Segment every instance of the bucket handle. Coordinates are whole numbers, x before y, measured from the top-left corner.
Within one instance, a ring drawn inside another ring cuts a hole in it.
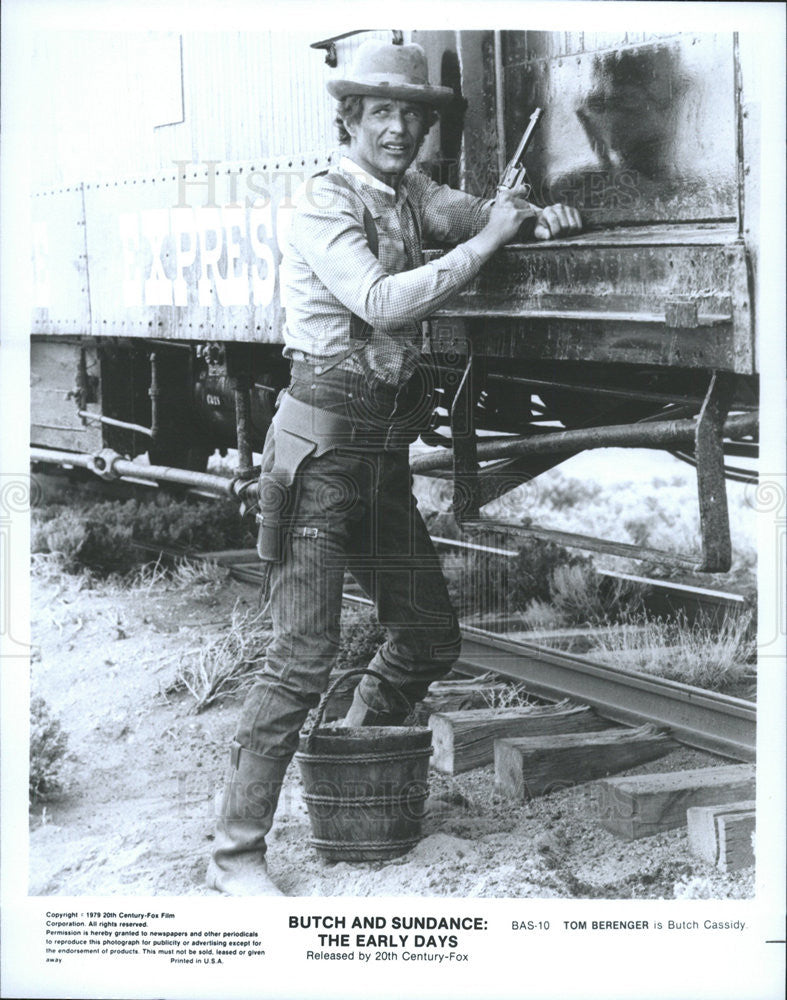
[[[344,672],[330,685],[322,697],[317,708],[316,719],[307,739],[307,746],[308,752],[312,752],[314,739],[317,730],[322,723],[327,704],[330,698],[343,683],[343,682],[351,677],[361,675],[368,675],[374,677],[385,685],[404,702],[409,712],[412,707],[402,692],[393,685],[388,679],[378,672],[368,668],[356,668]]]

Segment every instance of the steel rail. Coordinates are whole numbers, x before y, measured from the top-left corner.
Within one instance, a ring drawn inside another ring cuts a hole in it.
[[[646,606],[654,603],[674,613],[682,611],[691,622],[701,612],[704,621],[711,623],[727,615],[743,613],[748,605],[743,595],[704,588],[672,581],[666,581],[611,571],[598,570],[598,576],[611,580],[626,580],[640,584],[652,592],[644,596]],[[238,549],[182,555],[214,562],[220,565],[226,565],[234,578],[247,583],[261,583],[263,578],[259,567],[260,561],[255,549]],[[433,542],[455,545],[467,550],[509,556],[517,553],[488,546],[480,546],[432,537]],[[345,598],[349,600],[367,601],[350,591],[345,587]]]
[[[747,608],[747,600],[744,595],[671,580],[664,580],[608,570],[596,570],[598,577],[612,581],[629,581],[642,586],[646,591],[644,598],[645,605],[656,603],[674,612],[680,611],[703,612],[706,620],[713,621],[723,615],[743,613]],[[190,554],[190,557],[208,560],[228,567],[233,577],[254,583],[263,580],[258,567],[260,561],[254,548],[245,548]],[[434,536],[430,536],[434,546],[451,548],[471,554],[475,552],[509,558],[516,558],[517,550]]]
[[[651,722],[669,729],[674,737],[684,744],[743,761],[754,760],[756,749],[756,705],[749,701],[704,690],[678,682],[600,664],[579,656],[524,642],[510,640],[477,628],[462,627],[463,641],[459,667],[469,667],[472,673],[491,671],[523,683],[531,692],[553,698],[569,697],[593,707],[602,717],[625,723]]]
[[[646,607],[654,605],[666,605],[671,611],[702,611],[708,619],[715,620],[721,615],[740,613],[746,611],[747,599],[743,594],[700,586],[694,583],[684,583],[674,580],[666,580],[609,570],[596,569],[597,577],[612,581],[628,581],[642,586],[645,590],[643,600]],[[433,544],[438,548],[445,547],[469,553],[475,552],[499,556],[508,559],[516,558],[519,550],[430,535]]]

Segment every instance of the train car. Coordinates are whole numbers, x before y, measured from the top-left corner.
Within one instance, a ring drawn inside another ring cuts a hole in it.
[[[733,34],[590,34],[586,32],[398,30],[315,38],[304,33],[41,34],[34,64],[40,141],[33,173],[32,455],[35,462],[80,463],[109,475],[117,459],[147,455],[152,466],[201,471],[215,449],[238,448],[240,473],[249,474],[289,368],[280,353],[286,313],[278,276],[282,249],[298,189],[335,160],[334,109],[324,83],[345,70],[359,44],[369,36],[421,43],[428,53],[431,80],[454,89],[455,101],[428,135],[417,166],[437,180],[489,198],[535,107],[545,111],[526,162],[535,203],[569,202],[581,210],[587,228],[572,238],[512,245],[499,252],[467,289],[425,324],[425,339],[440,374],[441,404],[427,451],[413,459],[414,471],[454,478],[454,510],[466,525],[479,521],[484,504],[584,449],[624,445],[666,449],[697,465],[703,550],[698,569],[724,571],[731,561],[724,477],[747,474],[724,463],[727,457],[756,455],[758,381],[757,324],[759,149],[756,55],[746,37]]]

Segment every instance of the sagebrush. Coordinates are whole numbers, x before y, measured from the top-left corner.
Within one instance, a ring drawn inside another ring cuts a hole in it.
[[[518,543],[516,555],[512,557],[475,549],[451,549],[441,558],[452,604],[461,616],[480,615],[490,618],[517,615],[527,627],[544,627],[591,626],[628,618],[642,607],[643,590],[640,585],[626,580],[612,581],[598,573],[591,558],[571,551],[562,545],[534,536],[527,536]],[[426,519],[431,532],[441,537],[452,539],[461,535],[451,514],[441,512]],[[511,547],[509,542],[496,535],[472,535],[471,541],[493,548]]]
[[[126,574],[147,558],[138,543],[187,551],[199,552],[251,546],[254,539],[248,527],[242,523],[236,504],[229,500],[202,501],[197,499],[177,499],[162,493],[151,500],[99,501],[73,508],[60,503],[34,508],[32,514],[31,549],[32,553],[59,553],[65,571],[74,572],[89,569],[98,575]]]
[[[29,784],[29,797],[31,802],[44,798],[60,790],[61,786],[59,778],[61,766],[68,748],[68,737],[58,718],[54,716],[45,700],[39,696],[33,696],[30,702]]]
[[[348,612],[342,623],[339,650],[334,669],[343,672],[348,670],[365,669],[386,637],[386,630],[379,623],[371,610]]]

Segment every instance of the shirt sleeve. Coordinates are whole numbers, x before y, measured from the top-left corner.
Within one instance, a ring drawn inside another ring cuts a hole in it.
[[[483,200],[444,185],[439,185],[424,175],[417,175],[424,237],[429,240],[445,243],[457,243],[469,239],[480,232],[488,221],[492,206],[492,200]]]
[[[460,245],[439,259],[414,269],[396,274],[387,273],[369,248],[356,199],[349,193],[326,180],[298,205],[290,234],[290,241],[326,288],[347,308],[377,329],[391,331],[399,329],[411,322],[424,319],[441,306],[476,275],[481,265],[481,258],[467,246]]]

